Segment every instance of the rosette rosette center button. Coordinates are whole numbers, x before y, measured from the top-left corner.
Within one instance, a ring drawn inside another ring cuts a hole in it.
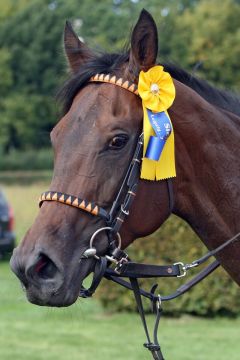
[[[150,91],[154,94],[158,94],[160,89],[159,88],[158,84],[154,83],[152,85],[151,83]]]

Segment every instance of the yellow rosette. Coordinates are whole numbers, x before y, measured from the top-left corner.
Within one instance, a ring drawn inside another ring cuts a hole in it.
[[[144,130],[144,156],[142,161],[141,178],[149,180],[160,180],[176,176],[174,146],[174,134],[172,124],[168,114],[167,110],[173,103],[175,96],[175,87],[172,79],[169,73],[168,73],[163,70],[163,66],[154,66],[146,72],[141,71],[139,76],[138,91],[142,101],[144,117],[143,132]],[[153,114],[163,112],[168,118],[171,125],[171,131],[162,150],[161,155],[158,161],[153,160],[146,157],[146,153],[149,140],[155,133],[155,132],[149,119],[148,110],[152,111]]]

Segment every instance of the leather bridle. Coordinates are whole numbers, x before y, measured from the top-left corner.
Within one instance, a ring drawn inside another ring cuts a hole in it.
[[[131,161],[117,195],[109,212],[94,202],[88,201],[72,195],[56,191],[48,191],[41,194],[39,201],[40,208],[44,201],[55,201],[80,209],[93,215],[101,217],[105,222],[108,229],[111,233],[113,235],[117,234],[119,240],[119,231],[125,219],[129,214],[129,210],[135,197],[138,184],[142,155],[143,157],[143,132],[138,139],[134,154]],[[122,78],[117,78],[116,76],[108,74],[97,74],[90,78],[89,82],[94,82],[109,83],[120,87],[138,96],[138,90],[136,84]],[[173,188],[171,179],[166,179],[169,199],[169,214],[171,214],[174,203]],[[109,246],[111,251],[111,245],[115,243],[112,240]]]
[[[109,212],[95,203],[75,196],[55,191],[49,191],[45,192],[40,196],[39,205],[41,206],[44,201],[54,201],[74,207],[89,213],[94,216],[100,216],[105,222],[105,226],[95,231],[90,240],[90,245],[81,256],[81,261],[85,261],[90,258],[96,258],[96,264],[93,279],[91,286],[86,290],[82,285],[79,297],[88,297],[92,296],[103,277],[133,291],[148,343],[143,345],[151,352],[153,358],[157,360],[164,360],[157,337],[157,332],[161,314],[161,302],[171,300],[185,293],[205,278],[217,268],[220,264],[218,260],[214,261],[197,274],[194,278],[178,288],[175,292],[167,296],[155,295],[157,284],[148,292],[140,288],[138,282],[138,278],[181,277],[185,276],[188,270],[204,263],[212,256],[217,254],[235,241],[240,237],[239,233],[215,249],[189,264],[178,262],[172,265],[153,265],[139,264],[131,261],[129,257],[121,248],[121,237],[119,233],[121,227],[129,213],[133,201],[135,197],[140,176],[141,161],[143,154],[143,134],[141,134],[138,139],[134,154],[131,161],[117,195]],[[110,83],[121,87],[137,95],[138,93],[136,84],[124,80],[108,74],[97,74],[89,80],[92,82],[101,82]],[[156,319],[153,336],[153,342],[150,338],[143,308],[141,296],[148,298],[152,303],[154,312],[156,313]],[[108,244],[108,248],[103,256],[98,256],[96,247],[93,245],[98,235],[102,231],[107,231]],[[169,203],[169,215],[172,213],[174,202],[172,179],[166,179]],[[114,265],[114,269],[108,267],[112,262]],[[128,282],[121,278],[130,278]]]

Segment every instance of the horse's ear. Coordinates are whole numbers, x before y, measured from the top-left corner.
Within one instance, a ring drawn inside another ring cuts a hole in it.
[[[130,72],[136,75],[142,70],[147,71],[151,67],[155,65],[157,57],[158,49],[158,38],[157,27],[155,22],[151,15],[144,9],[143,9],[135,26],[132,33],[131,42],[130,58],[129,63],[129,68]]]
[[[79,39],[77,35],[74,31],[72,27],[70,22],[66,21],[66,23],[64,33],[64,46],[69,65],[73,73],[77,72],[81,66],[82,65],[91,59],[94,58],[94,53]]]

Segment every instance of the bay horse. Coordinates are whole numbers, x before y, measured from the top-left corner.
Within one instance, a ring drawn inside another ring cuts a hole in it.
[[[64,107],[64,115],[50,134],[54,151],[54,170],[50,190],[70,194],[94,202],[108,211],[111,207],[133,155],[138,138],[142,130],[143,114],[140,98],[133,93],[114,83],[94,82],[88,81],[97,74],[109,74],[116,79],[123,79],[136,87],[140,70],[146,71],[156,64],[158,49],[158,37],[156,25],[152,17],[147,11],[143,10],[132,32],[130,51],[118,54],[96,54],[83,43],[74,32],[70,24],[66,23],[64,38],[65,51],[71,71],[71,77],[60,92]],[[240,101],[232,95],[214,88],[203,81],[172,65],[164,65],[173,78],[176,90],[176,98],[169,112],[174,128],[177,177],[173,179],[174,204],[172,212],[187,222],[209,249],[215,248],[239,231],[240,199]],[[11,267],[25,287],[28,300],[35,304],[47,306],[69,306],[77,300],[83,279],[93,270],[96,261],[93,257],[83,262],[79,261],[80,257],[89,246],[89,239],[98,229],[106,226],[103,219],[71,206],[65,206],[59,202],[45,201],[42,205],[36,220],[14,252],[11,261]],[[149,181],[140,179],[135,199],[131,206],[129,216],[121,227],[122,247],[125,248],[136,239],[153,233],[170,216],[168,187],[166,181]],[[236,242],[217,255],[217,259],[235,282],[240,286],[240,243]],[[106,233],[100,232],[96,245],[98,253],[104,254],[108,243]]]

